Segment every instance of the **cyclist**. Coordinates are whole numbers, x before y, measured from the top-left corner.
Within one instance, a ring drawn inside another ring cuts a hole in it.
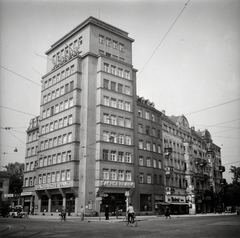
[[[131,203],[129,203],[129,205],[127,209],[128,218],[128,222],[132,222],[133,224],[134,220],[134,209]]]

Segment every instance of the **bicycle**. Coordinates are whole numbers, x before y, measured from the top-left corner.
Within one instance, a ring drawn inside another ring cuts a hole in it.
[[[132,225],[134,227],[135,226],[136,228],[138,223],[136,217],[133,213],[133,217],[129,217],[131,218],[129,220],[127,215],[122,219],[126,222],[126,226]]]
[[[59,214],[61,223],[63,221],[67,222],[66,221],[66,216],[62,215],[64,214]]]

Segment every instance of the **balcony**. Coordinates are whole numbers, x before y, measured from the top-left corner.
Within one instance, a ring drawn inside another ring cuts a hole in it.
[[[164,154],[165,158],[167,158],[171,155],[172,151],[172,148],[171,147],[167,147],[165,148],[164,149]]]
[[[166,190],[166,194],[169,195],[173,194],[175,191],[176,190],[172,187],[166,187],[165,190]]]
[[[169,178],[171,175],[173,171],[173,167],[167,166],[165,169],[165,173],[167,178]]]
[[[225,172],[225,166],[219,166],[219,170],[221,173]]]

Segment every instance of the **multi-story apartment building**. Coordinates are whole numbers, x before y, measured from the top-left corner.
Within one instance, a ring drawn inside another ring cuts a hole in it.
[[[169,117],[165,115],[163,117],[163,134],[165,157],[166,183],[166,192],[165,201],[171,205],[172,211],[174,213],[186,213],[189,209],[189,213],[192,214],[214,211],[216,206],[216,196],[224,183],[224,179],[222,177],[222,172],[224,172],[224,166],[221,165],[221,159],[220,148],[213,143],[210,133],[206,130],[202,131],[195,131],[194,127],[190,128],[187,118],[183,115],[177,117],[173,116]]]
[[[36,212],[45,212],[52,213],[60,211],[64,205],[70,212],[78,214],[83,206],[86,212],[96,211],[103,213],[107,204],[112,212],[117,208],[125,211],[128,202],[132,202],[136,211],[145,214],[155,213],[155,209],[171,205],[173,210],[182,213],[188,212],[188,205],[186,197],[186,190],[191,185],[195,185],[194,172],[192,167],[194,151],[187,152],[193,136],[186,119],[182,118],[188,124],[183,124],[155,109],[154,104],[136,95],[136,71],[132,64],[132,44],[134,40],[128,36],[127,32],[94,18],[90,17],[56,42],[51,47],[46,53],[48,59],[47,64],[47,72],[42,78],[40,116],[31,120],[30,125],[27,131],[28,139],[25,163],[24,188],[23,196],[25,209],[34,207]],[[199,144],[196,150],[205,155]],[[194,136],[200,138],[196,132]]]

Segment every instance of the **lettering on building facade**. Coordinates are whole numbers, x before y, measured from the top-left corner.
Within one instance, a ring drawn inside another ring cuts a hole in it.
[[[114,181],[108,181],[104,180],[106,181],[100,181],[100,186],[106,187],[110,187],[125,188],[135,188],[135,182],[130,182]]]
[[[58,182],[46,184],[40,184],[35,186],[35,190],[39,190],[52,189],[64,188],[73,187],[73,181],[64,181],[62,182]]]

